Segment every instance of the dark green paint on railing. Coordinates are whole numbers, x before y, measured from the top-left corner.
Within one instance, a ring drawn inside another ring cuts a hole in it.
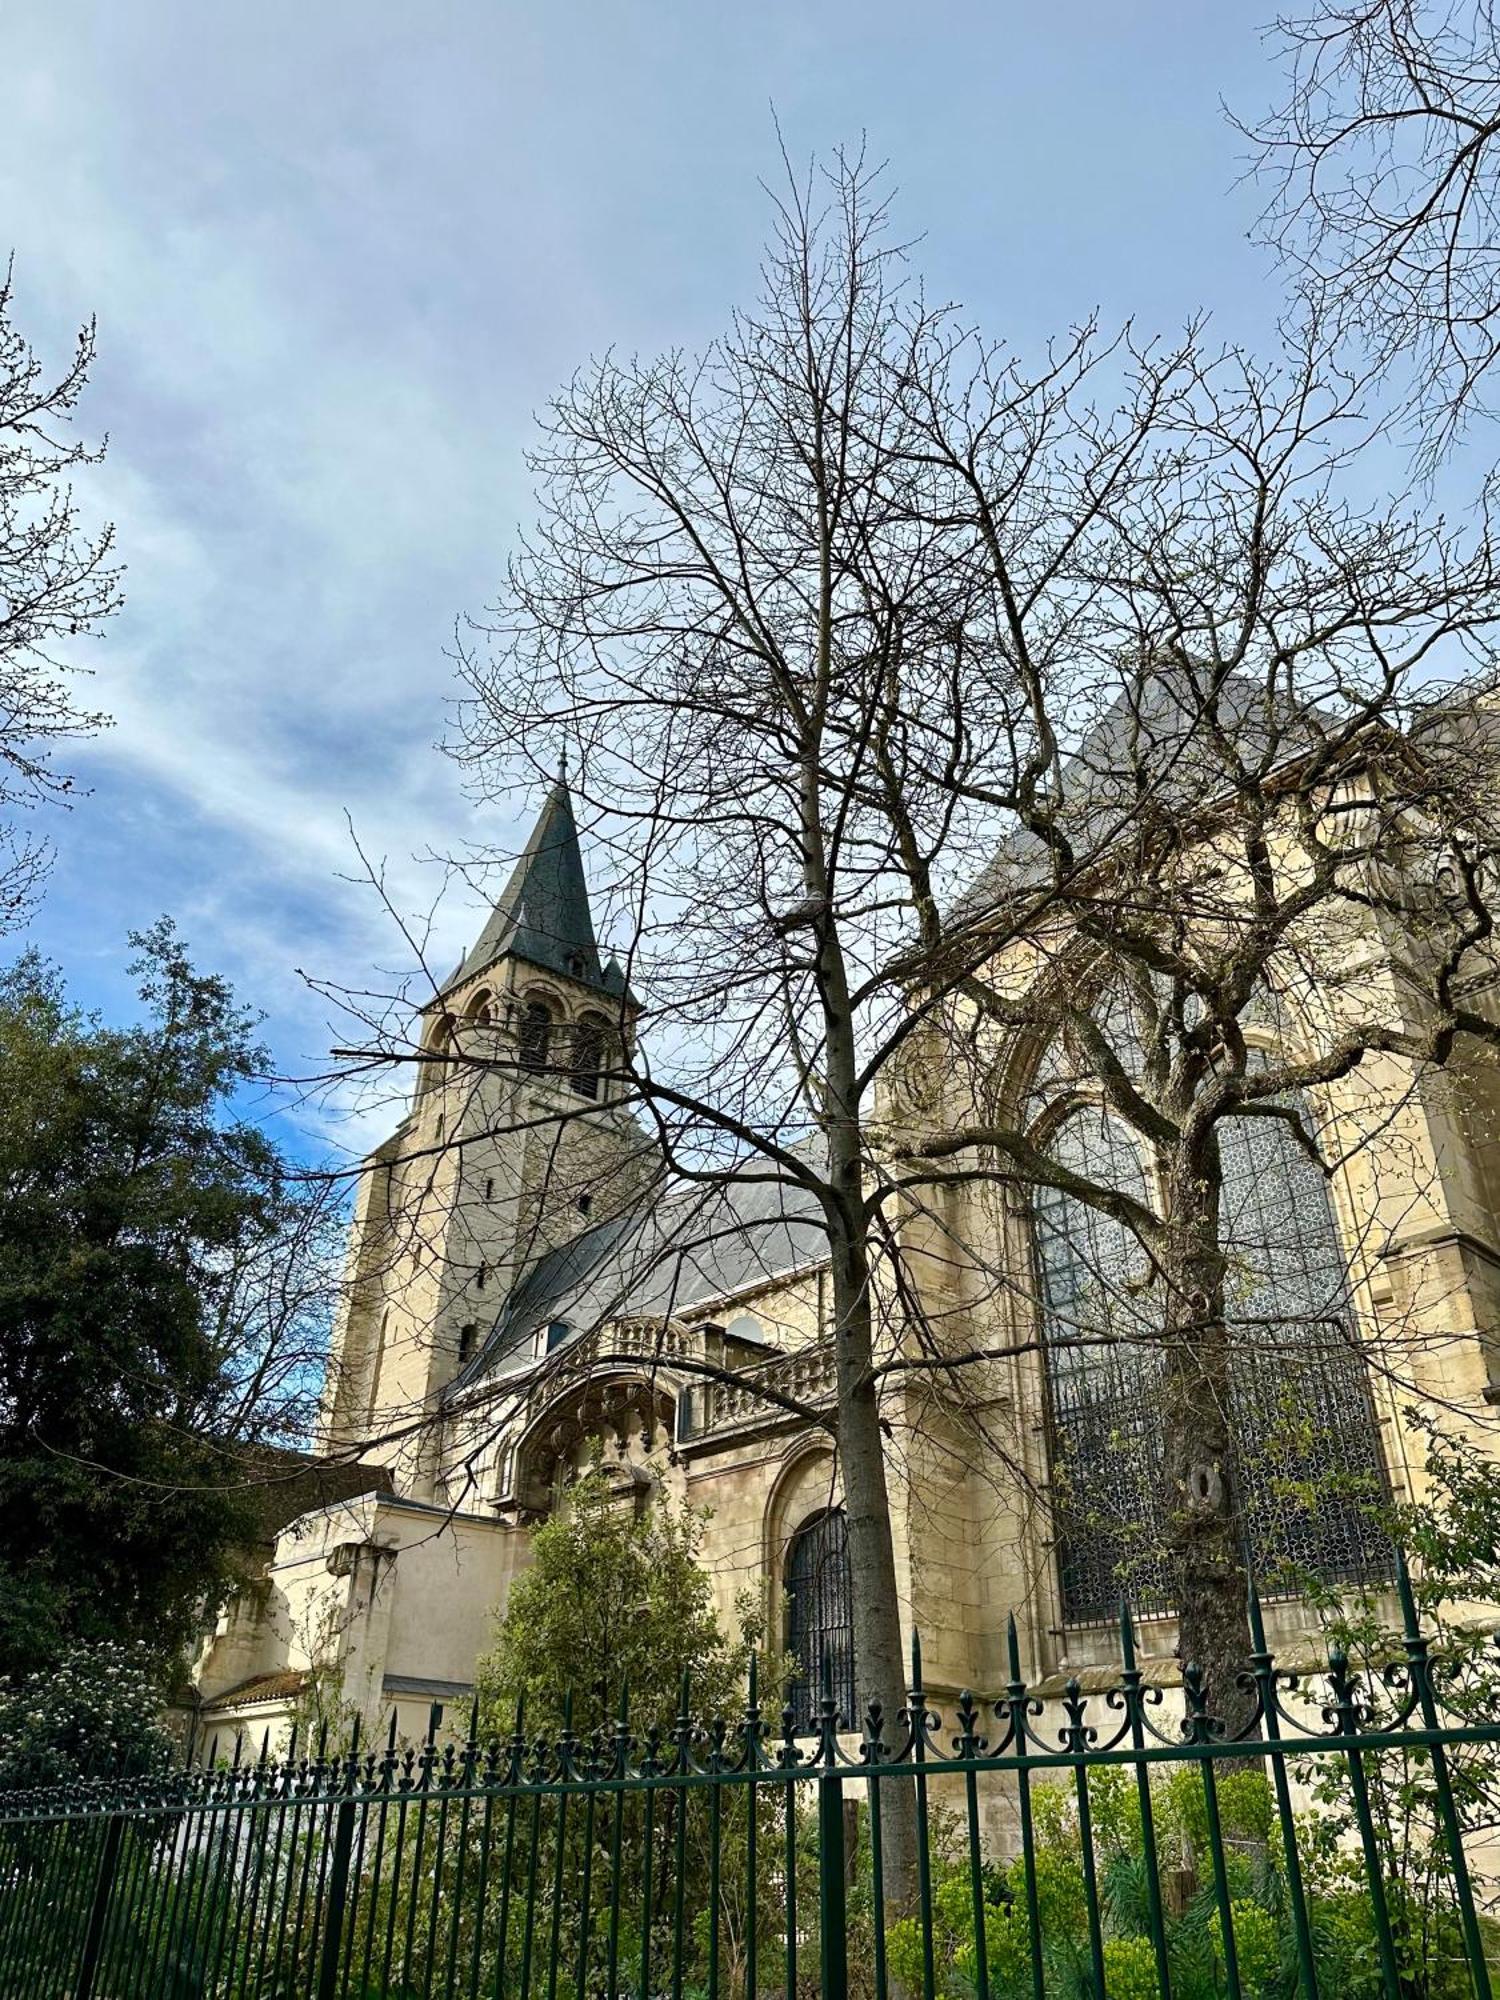
[[[268,1742],[173,1774],[90,1778],[53,1792],[0,1796],[0,2000],[601,2000],[863,1993],[940,2000],[960,1991],[981,2000],[1108,2000],[1119,1915],[1095,1851],[1099,1815],[1124,1782],[1139,1822],[1144,1916],[1133,1936],[1163,2000],[1171,2000],[1176,1932],[1158,1846],[1152,1773],[1186,1768],[1200,1797],[1207,1878],[1197,1892],[1223,2000],[1261,2000],[1271,1989],[1241,1948],[1243,1858],[1225,1832],[1228,1773],[1263,1772],[1271,1833],[1261,1863],[1275,1869],[1286,1955],[1272,1982],[1279,2000],[1341,2000],[1320,1970],[1317,1902],[1299,1848],[1292,1782],[1307,1759],[1345,1781],[1373,1944],[1364,1982],[1387,2000],[1423,2000],[1425,1974],[1402,1949],[1370,1783],[1384,1757],[1415,1757],[1424,1776],[1451,1897],[1442,1990],[1490,2000],[1497,1927],[1474,1863],[1474,1832],[1496,1808],[1461,1771],[1460,1753],[1500,1749],[1500,1718],[1465,1714],[1419,1621],[1405,1565],[1397,1567],[1403,1651],[1380,1677],[1386,1725],[1373,1727],[1374,1693],[1338,1651],[1304,1684],[1275,1667],[1253,1591],[1249,1606],[1251,1715],[1232,1733],[1207,1712],[1202,1675],[1185,1670],[1182,1721],[1168,1724],[1139,1664],[1130,1609],[1121,1607],[1119,1677],[1102,1695],[1068,1683],[1053,1724],[1024,1677],[1014,1620],[1006,1632],[1008,1686],[991,1705],[960,1694],[949,1735],[924,1683],[921,1646],[913,1640],[910,1688],[889,1742],[876,1704],[855,1733],[837,1711],[827,1662],[813,1732],[800,1737],[790,1707],[777,1735],[762,1715],[756,1664],[737,1720],[697,1718],[686,1679],[673,1716],[638,1727],[622,1688],[615,1722],[583,1735],[568,1700],[555,1738],[529,1737],[520,1703],[508,1738],[485,1741],[475,1712],[462,1739],[440,1741],[436,1712],[420,1745],[350,1743],[330,1755],[326,1734],[273,1760]],[[1084,1916],[1063,1969],[1040,1875],[1042,1792],[1061,1779],[1071,1802]],[[914,1862],[909,1883],[884,1878],[896,1815]],[[966,1923],[966,1955],[944,1957],[939,1932]]]

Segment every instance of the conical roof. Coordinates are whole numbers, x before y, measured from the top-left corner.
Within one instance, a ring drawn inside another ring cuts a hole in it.
[[[479,937],[449,982],[449,987],[468,981],[507,954],[580,983],[609,991],[618,990],[603,976],[592,921],[582,857],[567,780],[560,777],[550,792],[526,846]]]

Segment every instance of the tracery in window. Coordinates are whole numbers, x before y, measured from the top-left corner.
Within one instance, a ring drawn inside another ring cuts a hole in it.
[[[1288,1561],[1330,1580],[1380,1575],[1387,1559],[1370,1503],[1384,1496],[1379,1441],[1349,1300],[1347,1272],[1326,1180],[1282,1119],[1225,1120],[1218,1134],[1224,1177],[1222,1237],[1231,1264],[1225,1299],[1233,1358],[1233,1412],[1253,1560],[1268,1583]],[[1033,1201],[1064,1615],[1078,1622],[1111,1618],[1124,1589],[1142,1609],[1168,1606],[1160,1401],[1159,1286],[1130,1230],[1056,1189],[1038,1189]],[[1095,1107],[1075,1111],[1053,1136],[1052,1155],[1081,1174],[1145,1199],[1149,1186],[1143,1156],[1124,1126]]]
[[[1233,1389],[1246,1509],[1259,1565],[1270,1576],[1279,1561],[1303,1565],[1329,1581],[1389,1574],[1389,1548],[1370,1504],[1385,1497],[1384,1475],[1367,1375],[1357,1341],[1345,1260],[1327,1178],[1283,1119],[1231,1119],[1219,1128],[1223,1187],[1220,1239],[1231,1260],[1226,1303],[1236,1361]]]
[[[1034,1200],[1035,1240],[1043,1319],[1061,1593],[1066,1617],[1077,1620],[1111,1615],[1123,1588],[1141,1605],[1164,1596],[1167,1578],[1160,1558],[1162,1450],[1158,1388],[1162,1366],[1152,1277],[1142,1248],[1128,1227],[1054,1188],[1037,1188]],[[1048,1149],[1060,1164],[1145,1202],[1150,1194],[1141,1154],[1125,1127],[1096,1107],[1085,1107],[1066,1118]]]

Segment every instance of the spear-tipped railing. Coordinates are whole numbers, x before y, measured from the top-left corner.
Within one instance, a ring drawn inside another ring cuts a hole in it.
[[[933,1700],[915,1637],[906,1702],[890,1723],[874,1704],[858,1722],[839,1712],[827,1659],[810,1730],[789,1705],[772,1727],[756,1661],[737,1716],[700,1714],[689,1675],[659,1717],[621,1688],[612,1712],[565,1694],[542,1730],[521,1700],[502,1735],[476,1704],[463,1732],[401,1742],[393,1719],[380,1740],[330,1747],[326,1728],[284,1744],[227,1742],[178,1771],[98,1772],[46,1790],[0,1795],[0,1999],[148,2000],[167,1993],[241,1999],[540,2000],[867,1992],[1025,2000],[1153,1989],[1252,2000],[1489,1996],[1500,1937],[1483,1843],[1500,1814],[1500,1718],[1474,1705],[1494,1673],[1467,1674],[1423,1631],[1406,1565],[1397,1566],[1402,1625],[1377,1663],[1360,1670],[1337,1648],[1316,1672],[1277,1666],[1252,1587],[1243,1707],[1231,1727],[1208,1712],[1204,1678],[1190,1665],[1173,1691],[1139,1658],[1130,1607],[1120,1607],[1118,1674],[1089,1692],[1074,1678],[1049,1702],[1027,1680],[1014,1619],[1006,1627],[1007,1684],[998,1698]],[[890,1879],[886,1836],[899,1791],[916,1824],[912,1879]],[[1401,1873],[1414,1831],[1394,1810],[1422,1820],[1427,1863],[1419,1881]],[[1340,1957],[1327,1940],[1354,1927],[1360,1949]]]

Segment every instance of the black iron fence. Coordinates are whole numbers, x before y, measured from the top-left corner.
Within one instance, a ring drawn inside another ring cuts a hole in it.
[[[161,2000],[190,1995],[236,2000],[531,2000],[615,1996],[976,1996],[976,2000],[1437,2000],[1489,1992],[1500,1943],[1485,1865],[1500,1758],[1500,1720],[1469,1706],[1495,1679],[1433,1655],[1402,1577],[1406,1632],[1389,1660],[1360,1674],[1337,1652],[1315,1676],[1284,1674],[1267,1649],[1256,1603],[1244,1711],[1231,1731],[1206,1713],[1200,1678],[1189,1669],[1178,1720],[1138,1667],[1131,1618],[1122,1613],[1119,1675],[1096,1694],[1071,1683],[1054,1708],[1026,1686],[1012,1633],[1010,1684],[996,1701],[961,1696],[945,1724],[924,1689],[918,1648],[906,1708],[890,1721],[873,1709],[852,1736],[826,1690],[813,1737],[763,1715],[754,1685],[735,1719],[695,1719],[688,1689],[676,1718],[638,1726],[627,1701],[600,1727],[531,1735],[523,1713],[504,1740],[439,1741],[247,1755],[154,1777],[100,1779],[0,1800],[0,2000]]]

